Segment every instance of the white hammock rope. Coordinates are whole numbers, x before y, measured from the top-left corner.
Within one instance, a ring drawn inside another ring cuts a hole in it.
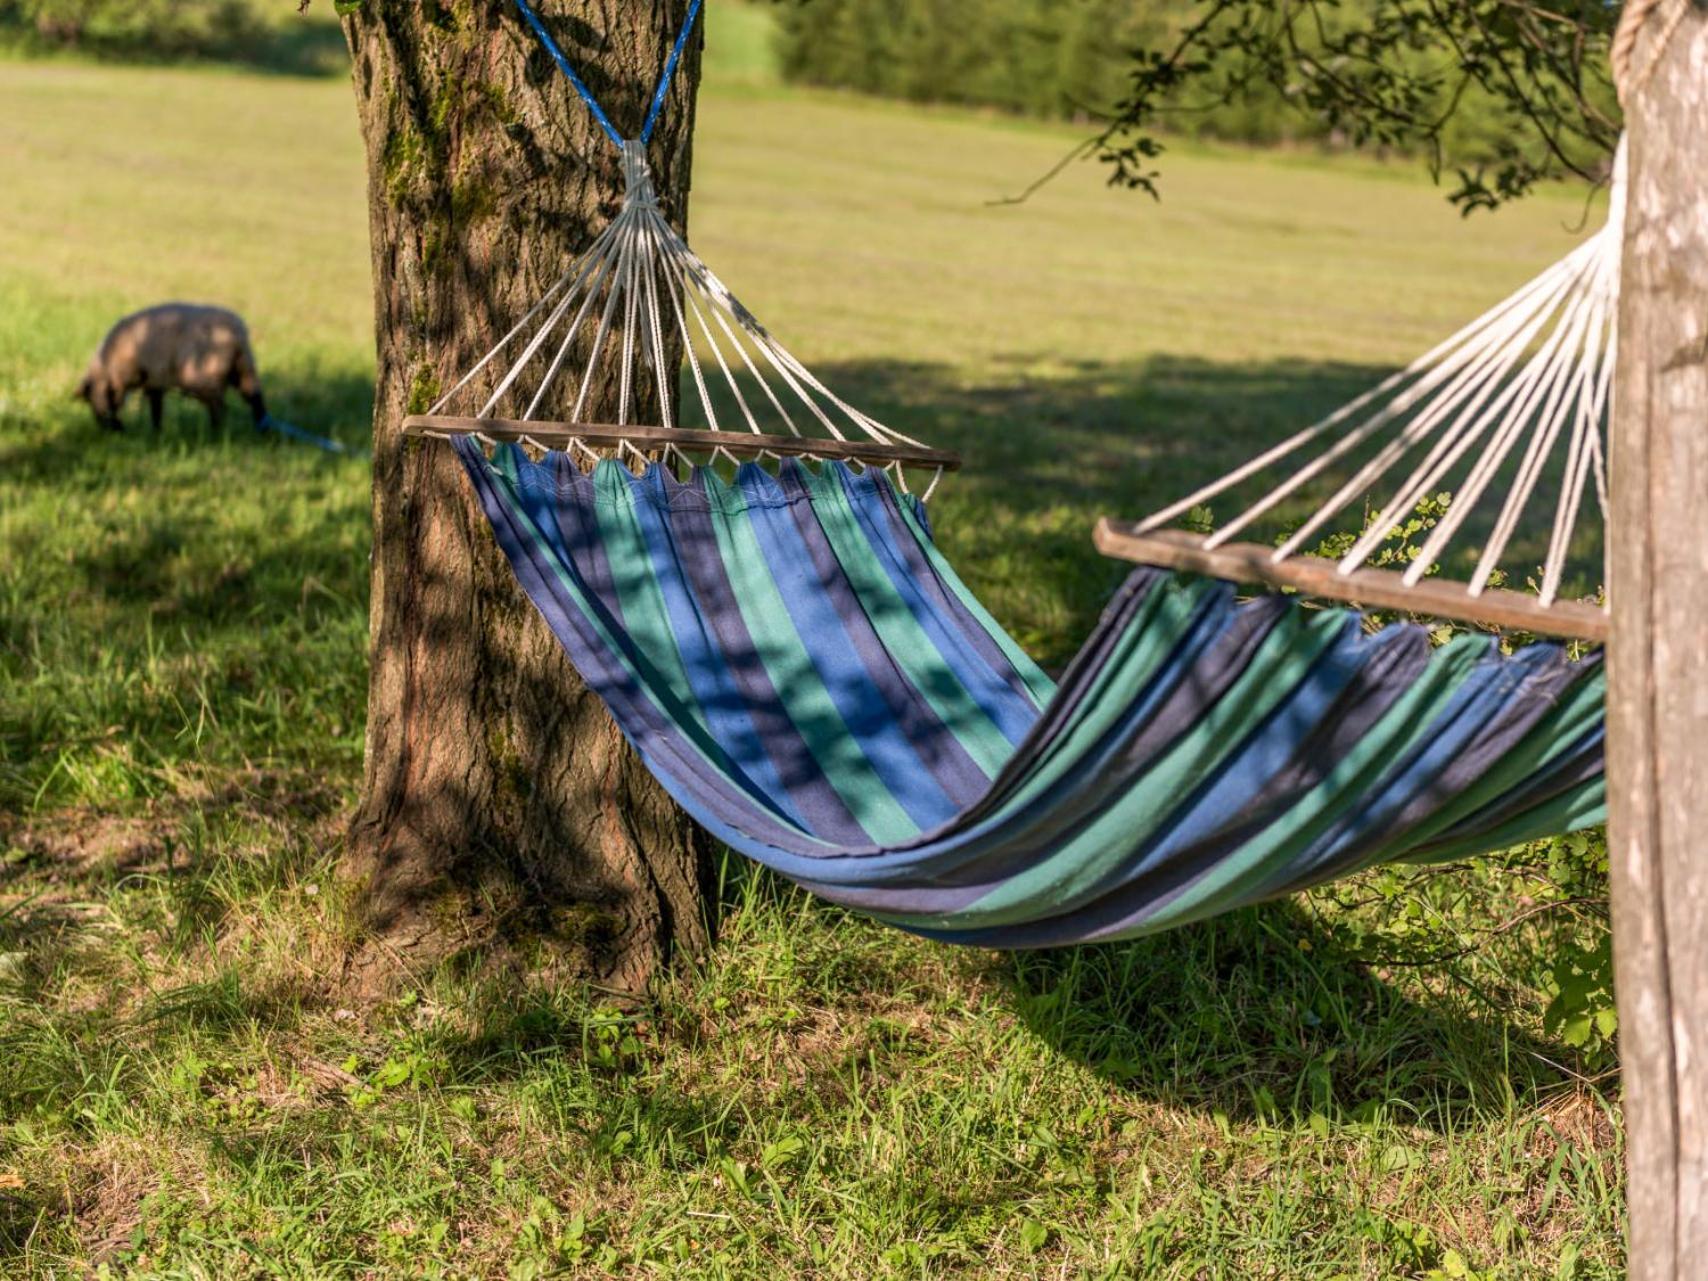
[[[1608,221],[1600,231],[1493,308],[1405,368],[1343,407],[1134,526],[1135,535],[1152,532],[1250,480],[1265,477],[1270,487],[1202,541],[1205,552],[1221,547],[1318,478],[1332,481],[1364,446],[1376,449],[1278,545],[1269,559],[1276,564],[1302,552],[1407,458],[1423,451],[1335,567],[1342,577],[1358,572],[1469,458],[1470,466],[1401,578],[1413,588],[1443,559],[1510,459],[1517,464],[1465,591],[1474,598],[1488,588],[1550,461],[1564,449],[1563,473],[1544,564],[1539,603],[1546,607],[1556,600],[1590,476],[1604,523],[1608,503],[1602,434],[1611,399],[1624,207],[1625,163],[1622,145],[1615,161]]]
[[[682,428],[683,395],[696,402],[709,431],[724,432],[715,394],[725,388],[748,433],[813,439],[815,426],[831,441],[926,448],[921,442],[889,428],[833,393],[762,326],[673,229],[660,210],[642,145],[631,140],[622,146],[626,197],[610,225],[509,331],[432,406],[428,416],[442,415],[466,393],[476,418],[489,419],[509,405],[520,422],[534,422],[562,377],[575,379],[570,425],[581,424],[600,370],[616,377],[618,427],[627,427],[636,416],[641,389],[649,379],[656,388],[658,427]],[[469,390],[476,377],[502,359],[503,373],[483,400]],[[679,342],[690,378],[682,381],[668,351]],[[684,445],[669,441],[657,447],[669,457],[682,459]],[[617,456],[643,455],[631,446]],[[719,446],[710,453],[735,460]]]

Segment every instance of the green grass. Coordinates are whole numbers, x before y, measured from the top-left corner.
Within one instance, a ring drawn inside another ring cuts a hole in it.
[[[726,867],[718,948],[635,1012],[545,975],[505,983],[441,972],[379,1007],[356,1003],[340,974],[352,919],[335,872],[342,824],[358,780],[365,674],[368,489],[365,464],[207,428],[177,409],[162,436],[101,437],[68,394],[87,352],[120,310],[175,295],[226,302],[246,312],[280,413],[355,443],[366,434],[373,349],[358,145],[347,85],[228,71],[10,64],[0,78],[0,162],[15,192],[0,234],[0,1274],[24,1277],[694,1276],[699,1277],[1612,1277],[1620,1274],[1620,1130],[1600,1056],[1565,1045],[1543,1025],[1555,956],[1601,937],[1595,918],[1563,905],[1496,934],[1481,933],[1569,894],[1521,856],[1423,878],[1392,873],[1142,943],[1014,957],[936,948],[826,908],[734,863]],[[1569,245],[1577,203],[1550,197],[1465,225],[1408,169],[1194,148],[1170,157],[1164,204],[1104,190],[1095,171],[1075,169],[1021,206],[986,203],[1026,185],[1073,141],[1062,130],[777,88],[751,13],[713,6],[733,49],[704,98],[691,224],[706,259],[828,381],[906,431],[964,449],[972,462],[934,504],[940,540],[1003,622],[1052,663],[1068,656],[1120,572],[1090,551],[1089,526],[1102,511],[1139,512],[1409,356]]]

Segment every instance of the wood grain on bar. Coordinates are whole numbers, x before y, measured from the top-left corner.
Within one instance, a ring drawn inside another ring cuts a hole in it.
[[[626,441],[642,451],[672,445],[684,450],[709,452],[720,447],[737,457],[757,457],[766,452],[787,456],[807,456],[884,466],[894,463],[950,471],[960,470],[961,458],[957,453],[909,445],[891,445],[868,441],[841,441],[829,438],[766,435],[747,432],[552,422],[530,422],[493,418],[418,415],[405,418],[403,428],[405,435],[438,437],[478,432],[498,441],[519,442],[526,437],[548,447],[559,447],[577,439],[589,445],[616,446]]]
[[[1609,615],[1602,608],[1582,602],[1558,601],[1545,607],[1535,596],[1491,588],[1474,597],[1460,584],[1428,578],[1413,586],[1405,585],[1399,572],[1366,568],[1342,575],[1333,561],[1294,555],[1276,563],[1272,547],[1240,542],[1206,550],[1204,536],[1174,529],[1139,533],[1136,524],[1102,518],[1095,529],[1097,550],[1111,557],[1243,583],[1259,583],[1293,588],[1313,596],[1355,604],[1544,635],[1605,643],[1609,632]]]

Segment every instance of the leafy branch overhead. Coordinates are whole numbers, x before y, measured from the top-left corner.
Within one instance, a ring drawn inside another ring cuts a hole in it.
[[[1600,181],[1621,127],[1605,54],[1619,9],[1601,0],[1227,0],[1200,0],[1173,36],[1134,51],[1128,90],[1089,147],[1111,168],[1110,182],[1157,195],[1162,138],[1176,117],[1244,102],[1279,100],[1353,145],[1422,152],[1438,180],[1451,169],[1457,181],[1450,198],[1464,211],[1494,207],[1525,194],[1539,182],[1571,176]],[[1501,125],[1478,140],[1476,163],[1455,162],[1454,128],[1473,101]]]

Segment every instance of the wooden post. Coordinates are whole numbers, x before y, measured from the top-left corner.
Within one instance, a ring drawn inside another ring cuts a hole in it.
[[[1612,634],[1609,656],[1609,800],[1616,980],[1627,1138],[1630,1276],[1635,1281],[1671,1281],[1708,1276],[1708,9],[1693,3],[1673,28],[1674,5],[1662,3],[1645,22],[1626,92],[1629,180],[1612,450],[1611,574]]]

